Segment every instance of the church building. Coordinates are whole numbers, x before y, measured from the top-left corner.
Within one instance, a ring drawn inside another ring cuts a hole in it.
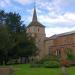
[[[47,55],[53,54],[60,57],[62,59],[66,59],[66,48],[67,50],[71,50],[72,53],[75,54],[75,31],[63,33],[61,34],[54,35],[48,38],[47,36],[46,38],[45,30],[45,26],[38,21],[37,16],[36,9],[34,6],[33,16],[32,20],[28,26],[27,27],[27,33],[31,36],[35,38],[36,46],[38,47],[39,51],[38,58],[40,59],[46,56]],[[69,52],[71,51],[67,51]]]

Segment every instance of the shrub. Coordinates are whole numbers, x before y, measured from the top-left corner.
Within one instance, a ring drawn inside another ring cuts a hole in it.
[[[48,61],[44,62],[43,66],[47,68],[56,68],[60,67],[60,63],[57,61]]]
[[[70,61],[70,65],[73,66],[75,66],[75,61]]]
[[[31,64],[31,67],[40,67],[51,68],[55,68],[60,67],[60,65],[58,57],[57,57],[53,55],[51,56],[46,56],[42,59],[39,61],[37,61]]]
[[[46,61],[59,61],[59,58],[57,56],[53,55],[49,56],[46,56],[39,61],[38,63],[42,64]]]
[[[61,65],[66,67],[70,67],[71,66],[68,60],[61,60]]]

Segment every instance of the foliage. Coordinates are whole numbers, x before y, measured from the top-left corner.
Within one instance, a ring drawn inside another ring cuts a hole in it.
[[[39,63],[42,63],[46,61],[59,61],[59,58],[57,56],[53,55],[47,56],[49,55],[46,56],[39,61]]]
[[[6,20],[6,25],[7,25],[9,30],[12,32],[20,32],[21,30],[20,29],[22,24],[21,17],[19,14],[14,13],[10,12],[11,13],[7,13],[6,17],[7,15]]]
[[[65,62],[63,63],[66,67],[67,66],[75,65],[75,55],[73,54],[73,50],[70,48],[66,48],[65,51],[66,56],[66,60],[62,62]]]
[[[41,67],[50,68],[54,68],[62,66],[61,65],[58,59],[59,58],[53,55],[49,56],[46,56],[42,59],[41,60],[34,63],[32,63],[31,67]]]
[[[4,23],[4,19],[5,21],[6,16],[5,12],[2,10],[0,10],[0,25],[3,25]]]
[[[4,59],[5,61],[6,59],[5,64],[7,60],[8,62],[8,57],[9,57],[8,53],[11,48],[12,48],[14,43],[13,44],[13,40],[9,37],[11,37],[11,34],[10,36],[6,28],[7,27],[1,26],[0,28],[0,60],[1,62],[0,63],[3,63]],[[11,44],[11,42],[12,42],[12,43]]]
[[[66,48],[67,60],[72,61],[74,61],[75,59],[75,57],[71,48]]]
[[[69,67],[71,66],[68,60],[64,59],[65,60],[61,60],[60,62],[62,66]]]
[[[4,11],[0,11],[0,64],[6,64],[10,61],[14,59],[19,59],[23,58],[21,57],[26,58],[27,61],[31,55],[32,56],[36,53],[37,47],[36,49],[35,43],[33,38],[28,36],[26,32],[26,28],[25,27],[23,23],[22,25],[21,16],[18,14],[14,13],[10,12],[11,13],[5,13]]]
[[[44,62],[43,66],[47,68],[55,68],[60,67],[60,63],[57,61],[48,61]]]

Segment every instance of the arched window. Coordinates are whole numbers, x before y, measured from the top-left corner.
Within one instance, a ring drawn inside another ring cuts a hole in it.
[[[56,53],[56,56],[60,57],[61,55],[61,51],[58,49],[57,48],[55,55]]]

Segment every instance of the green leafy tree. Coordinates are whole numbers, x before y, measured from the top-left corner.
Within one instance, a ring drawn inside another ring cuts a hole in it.
[[[6,16],[5,12],[2,10],[0,10],[0,25],[3,25],[4,23],[4,19],[5,21]]]
[[[13,59],[24,58],[22,57],[26,58],[26,60],[30,59],[28,58],[32,56],[36,53],[37,47],[36,49],[35,43],[32,37],[28,36],[26,33],[26,29],[25,25],[22,24],[21,17],[19,14],[14,13],[10,12],[12,13],[6,13],[3,11],[1,12],[3,15],[1,15],[0,19],[1,17],[6,18],[2,20],[6,23],[4,25],[0,24],[0,59],[1,57],[0,62],[2,65],[4,61],[6,65],[8,62],[9,61]],[[4,15],[5,13],[5,16]]]
[[[11,37],[9,33],[8,32],[8,31],[5,26],[1,26],[0,29],[0,52],[1,56],[0,54],[1,62],[2,65],[4,61],[6,65],[7,62],[8,60],[8,51],[11,50],[12,46],[13,48],[13,40],[9,37]],[[12,42],[12,43],[11,44],[11,42]]]
[[[75,57],[71,48],[66,48],[66,50],[67,60],[73,61],[74,59],[75,61]]]
[[[10,12],[10,13],[7,14],[6,22],[6,26],[7,24],[9,29],[11,32],[20,32],[21,24],[22,26],[21,16],[18,14]]]
[[[26,31],[26,30],[23,31],[16,34],[16,43],[17,41],[16,48],[17,52],[18,51],[20,59],[21,57],[21,61],[22,63],[22,58],[23,58],[27,59],[25,60],[28,61],[30,56],[32,56],[36,53],[37,49],[37,46],[36,48],[35,43],[32,37],[27,36]]]

